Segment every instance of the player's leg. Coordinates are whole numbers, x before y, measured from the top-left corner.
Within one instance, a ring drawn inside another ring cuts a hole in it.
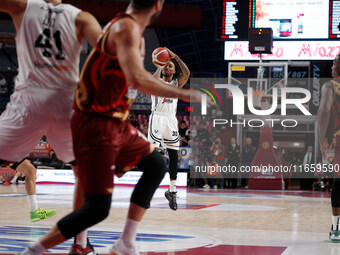
[[[14,177],[10,182],[11,184],[15,184],[22,173],[18,171],[17,171],[15,176]]]
[[[134,245],[139,224],[145,212],[150,206],[151,199],[163,178],[166,171],[166,164],[163,158],[146,139],[143,134],[138,131],[128,123],[126,130],[126,140],[123,148],[117,158],[116,169],[116,174],[119,176],[130,169],[136,164],[143,173],[134,190],[131,196],[130,202],[130,207],[124,229],[121,237],[111,249],[111,254],[133,254],[137,253]]]
[[[69,255],[83,255],[81,254],[95,255],[96,253],[87,236],[88,229],[85,229],[78,234],[74,237],[74,241],[69,252]],[[84,193],[79,180],[79,175],[78,168],[75,164],[75,161],[73,165],[72,163],[72,168],[74,172],[75,176],[75,186],[73,198],[73,210],[75,210],[79,208],[83,205],[84,205],[85,200]]]
[[[47,234],[20,253],[22,255],[36,255],[44,253],[48,249],[53,247],[63,242],[76,235],[82,231],[98,223],[103,220],[108,216],[111,204],[111,194],[99,194],[92,196],[85,196],[85,201],[84,205],[58,221],[58,223],[51,228]]]
[[[340,176],[336,175],[335,176],[333,182],[332,190],[331,194],[332,214],[332,226],[331,230],[329,234],[329,239],[333,242],[340,242]]]
[[[25,176],[25,187],[27,195],[27,197],[30,209],[30,220],[33,222],[49,218],[56,214],[56,210],[54,209],[49,210],[45,210],[39,207],[37,203],[36,194],[36,177],[37,171],[36,169],[30,161],[26,159],[25,159],[21,162],[12,164],[11,167],[13,169],[24,174]]]
[[[70,120],[66,118],[54,122],[50,127],[48,131],[48,137],[49,141],[54,149],[58,158],[72,165],[72,167],[75,177],[75,187],[73,197],[73,211],[79,208],[83,205],[85,200],[84,195],[79,179],[79,173],[78,168],[74,159],[73,147],[72,142],[72,135],[70,127]],[[74,241],[70,249],[69,254],[74,255],[79,255],[86,254],[90,255],[95,254],[94,248],[90,243],[87,237],[87,228],[74,237]]]
[[[176,184],[178,169],[178,157],[179,143],[180,137],[178,131],[178,125],[177,118],[174,116],[165,119],[166,123],[166,129],[163,135],[164,147],[167,148],[168,153],[169,157],[169,165],[170,185],[169,190],[165,192],[165,196],[169,202],[169,207],[173,210],[177,210],[177,202],[176,198],[177,194],[176,188]]]
[[[27,92],[23,91],[12,94],[10,103],[7,104],[6,109],[0,116],[0,159],[18,163],[14,163],[11,168],[16,169],[26,175],[26,179],[25,186],[30,207],[30,213],[31,221],[35,221],[47,218],[52,216],[55,214],[55,210],[46,211],[38,207],[36,200],[36,190],[35,186],[36,172],[35,168],[28,160],[20,161],[29,154],[36,144],[37,145],[44,132],[47,123],[42,122],[38,116],[34,113],[34,108],[29,105],[32,98],[36,97],[36,95],[30,97]]]
[[[42,238],[24,250],[21,254],[40,254],[76,235],[88,228],[104,220],[109,214],[111,203],[111,199],[113,188],[113,176],[114,172],[111,168],[115,163],[119,148],[116,142],[120,129],[110,123],[116,124],[118,123],[109,119],[83,113],[75,112],[71,123],[73,135],[74,149],[78,170],[78,175],[81,187],[83,189],[85,200],[83,205],[79,208],[63,218]],[[105,126],[107,133],[103,133]],[[105,137],[104,141],[101,137]],[[101,128],[99,133],[99,127]]]
[[[333,242],[340,242],[340,177],[338,173],[335,173],[334,175],[332,189],[331,195],[332,215],[332,225],[331,230],[329,234],[329,239]],[[340,146],[336,145],[335,148],[335,154],[333,160],[333,165],[335,165],[340,164]],[[337,138],[337,145],[340,140],[340,139]]]
[[[112,195],[108,190],[105,185],[99,186],[98,192],[92,193],[93,192],[88,193],[86,188],[84,189],[85,195],[85,203],[79,208],[63,218],[54,226],[50,230],[46,235],[19,254],[25,254],[35,255],[44,253],[48,249],[53,247],[63,242],[105,219],[109,214],[111,203],[111,197]],[[81,177],[81,185],[86,187],[86,184],[91,183],[91,174],[90,178],[86,178],[86,173],[82,179]],[[105,176],[98,174],[101,171],[97,171],[97,179],[105,181],[102,177]],[[94,185],[101,185],[97,181]],[[110,179],[106,175],[105,179]],[[107,190],[104,193],[103,188]],[[94,190],[90,188],[89,190]]]
[[[120,238],[116,243],[111,249],[111,255],[120,254],[135,254],[135,241],[139,224],[143,217],[146,211],[150,206],[151,200],[155,192],[162,180],[165,174],[166,170],[166,165],[164,160],[160,154],[156,151],[153,151],[150,155],[141,160],[138,164],[138,168],[143,171],[143,174],[136,186],[131,196],[130,205],[127,218],[124,229]]]
[[[170,192],[176,192],[176,183],[178,171],[178,150],[167,148],[168,153],[169,157],[169,165],[170,183],[170,189],[169,187]]]
[[[165,191],[165,196],[169,202],[169,207],[173,210],[177,210],[177,198],[176,200],[177,194],[176,185],[178,169],[178,150],[170,149],[168,147],[167,152],[168,150],[169,160],[169,169],[170,181],[170,185],[169,190]]]

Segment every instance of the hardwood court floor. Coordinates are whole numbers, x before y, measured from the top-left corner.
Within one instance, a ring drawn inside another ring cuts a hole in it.
[[[152,202],[152,206],[143,219],[137,238],[137,244],[143,255],[150,254],[195,254],[276,255],[280,254],[305,255],[340,254],[340,244],[333,244],[328,241],[328,234],[331,223],[330,192],[236,190],[230,190],[178,189],[178,197],[179,211],[170,210],[163,195],[165,189],[158,189]],[[28,206],[23,185],[0,185],[0,254],[12,254],[21,250],[42,235],[58,220],[72,210],[73,185],[37,185],[38,203],[44,209],[57,208],[57,214],[52,218],[34,223],[29,222]],[[129,203],[129,198],[133,188],[129,187],[115,187],[110,215],[105,221],[90,229],[89,234],[92,243],[100,254],[107,254],[110,246],[119,236],[123,227]],[[67,242],[51,250],[52,253],[66,254],[72,241]]]

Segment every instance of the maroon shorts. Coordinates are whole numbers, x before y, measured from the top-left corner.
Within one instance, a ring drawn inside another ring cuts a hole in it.
[[[71,125],[72,131],[74,152],[79,174],[79,180],[86,195],[111,194],[113,190],[113,178],[114,174],[120,177],[153,151],[153,147],[139,131],[131,125],[129,121],[124,121],[95,114],[79,112],[76,112],[72,118]]]

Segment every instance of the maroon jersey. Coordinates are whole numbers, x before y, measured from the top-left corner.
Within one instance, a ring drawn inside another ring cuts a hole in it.
[[[117,57],[109,55],[105,50],[105,44],[111,26],[118,20],[125,18],[130,18],[134,20],[133,17],[125,13],[117,15],[114,19],[109,22],[104,29],[103,34],[99,39],[95,47],[92,51],[87,59],[81,74],[80,79],[76,93],[75,104],[76,110],[81,111],[98,113],[98,114],[120,119],[125,120],[129,114],[129,110],[137,94],[137,91],[128,85],[125,78],[118,61]],[[144,41],[142,38],[141,45],[141,56],[144,55]]]

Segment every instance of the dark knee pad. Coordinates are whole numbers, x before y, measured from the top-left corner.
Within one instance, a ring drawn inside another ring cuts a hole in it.
[[[169,170],[170,178],[171,180],[175,180],[177,179],[178,167],[178,151],[176,150],[171,149],[167,149],[169,155],[169,159],[170,163],[169,164]]]
[[[61,219],[57,224],[59,229],[65,238],[68,239],[75,236],[82,231],[102,221],[109,215],[109,211],[111,206],[112,195],[101,195],[97,196],[90,197],[86,196],[84,205],[68,215]]]
[[[339,176],[335,176],[333,180],[332,190],[331,195],[331,203],[333,208],[340,208],[340,178]]]
[[[150,207],[150,203],[153,196],[155,192],[162,180],[166,172],[166,165],[165,161],[162,157],[157,151],[153,151],[151,154],[139,162],[138,166],[143,172],[143,174],[135,187],[131,197],[131,202],[140,206],[146,209]]]

